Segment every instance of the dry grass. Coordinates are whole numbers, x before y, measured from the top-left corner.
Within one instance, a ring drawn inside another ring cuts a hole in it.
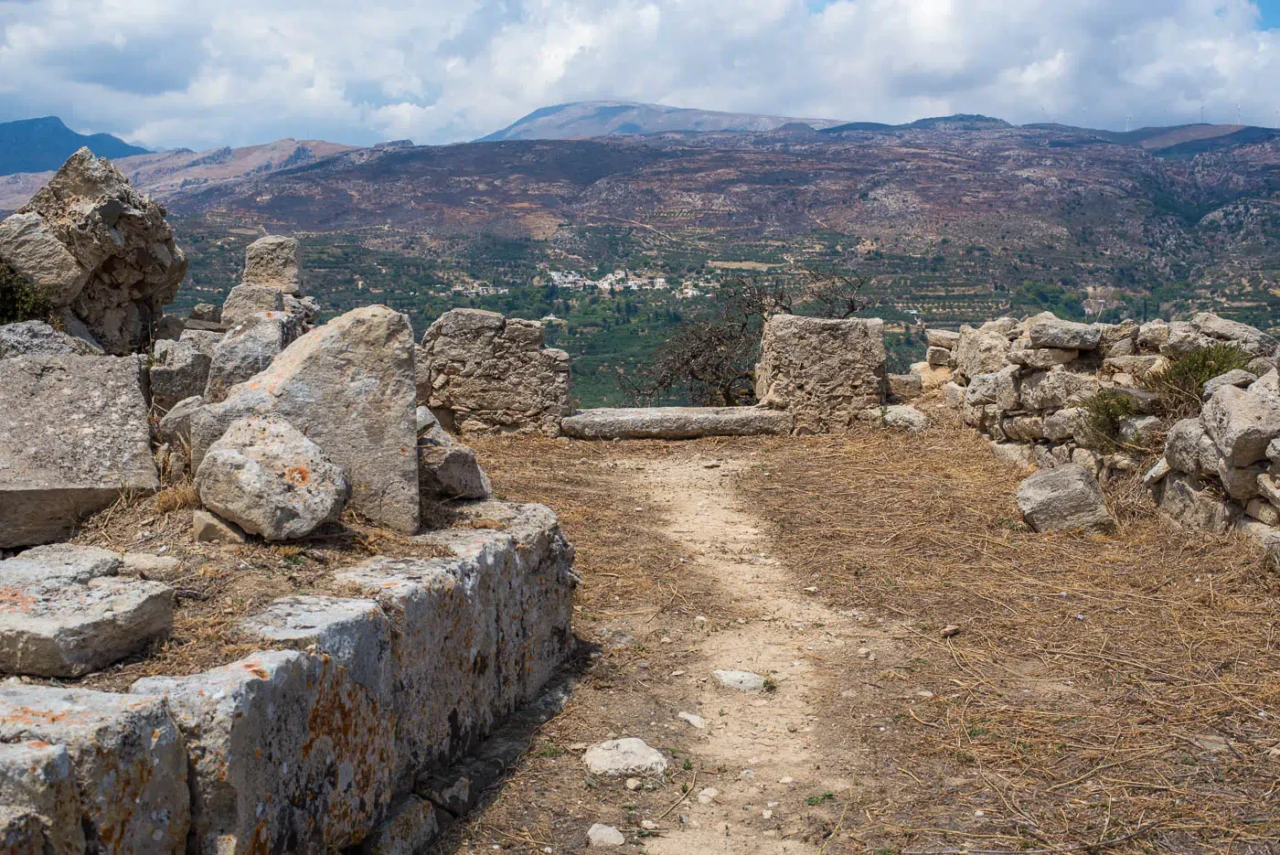
[[[779,556],[839,604],[897,616],[918,650],[908,678],[933,690],[934,698],[912,708],[904,740],[883,742],[885,755],[904,768],[978,777],[997,809],[972,827],[928,828],[922,818],[937,813],[939,790],[923,784],[908,798],[867,813],[863,839],[891,842],[905,851],[1171,851],[1280,852],[1280,579],[1265,569],[1259,550],[1243,539],[1179,531],[1124,487],[1120,529],[1114,536],[1038,535],[1024,529],[1013,501],[1020,474],[995,464],[981,439],[964,429],[942,428],[914,437],[867,431],[844,439],[774,441],[760,469],[739,484],[773,525]],[[945,640],[941,629],[953,623],[961,632]]]

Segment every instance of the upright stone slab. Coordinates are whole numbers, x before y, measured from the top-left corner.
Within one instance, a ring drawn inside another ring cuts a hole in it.
[[[228,666],[184,678],[157,677],[140,680],[131,687],[131,694],[164,696],[187,741],[192,780],[192,827],[198,851],[230,855],[264,852],[334,852],[359,843],[375,826],[390,800],[394,759],[387,711],[331,657],[288,651],[258,653]]]
[[[353,488],[351,505],[376,521],[400,531],[415,533],[420,522],[416,438],[413,343],[408,318],[384,306],[358,308],[301,337],[272,361],[269,369],[230,389],[224,402],[201,408],[191,415],[192,463],[197,471],[208,448],[236,421],[246,416],[273,414],[282,417],[318,445],[331,460],[342,468]]]
[[[807,434],[839,432],[853,427],[860,411],[882,405],[886,392],[886,357],[882,321],[878,319],[836,320],[779,315],[768,319],[763,332],[761,357],[756,374],[756,394],[762,406],[789,412],[795,420],[795,432]]]
[[[89,356],[43,356],[0,360],[0,549],[64,540],[81,517],[108,507],[125,491],[148,492],[158,489],[158,478],[150,449],[150,433],[138,359]]]
[[[302,265],[300,259],[300,247],[297,239],[276,235],[260,238],[247,247],[243,282],[248,285],[271,287],[286,294],[300,297],[304,294]]]
[[[185,852],[190,816],[186,753],[181,734],[161,698],[123,695],[84,690],[7,684],[0,685],[0,742],[40,741],[66,747],[78,786],[81,821],[89,853],[150,853],[176,855]]]
[[[281,312],[285,310],[283,295],[279,289],[267,285],[241,284],[231,289],[224,301],[220,317],[222,323],[230,327],[250,319],[259,313]]]
[[[561,421],[572,413],[569,360],[564,350],[544,348],[545,332],[540,322],[504,318],[501,314],[469,309],[457,309],[444,313],[425,333],[419,353],[417,385],[419,402],[431,408],[446,426],[461,433],[540,432],[552,436],[559,435]]]
[[[108,160],[95,158],[87,147],[73,154],[46,185],[19,212],[0,225],[0,257],[30,278],[58,309],[69,309],[108,352],[118,354],[141,351],[150,343],[152,326],[163,316],[163,306],[173,300],[188,267],[165,219],[166,209],[137,192]]]

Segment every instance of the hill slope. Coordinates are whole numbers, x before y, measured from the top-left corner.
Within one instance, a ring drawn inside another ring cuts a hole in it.
[[[826,128],[840,123],[831,120],[805,119],[668,107],[661,105],[606,101],[571,103],[542,108],[531,113],[504,129],[482,138],[477,142],[489,142],[538,139],[547,140],[581,139],[617,135],[640,135],[664,132],[770,131],[795,122],[817,128]]]
[[[80,148],[87,146],[97,155],[114,159],[149,153],[146,149],[131,145],[109,134],[82,135],[70,129],[57,117],[42,118],[0,123],[0,175],[56,170],[72,154]]]

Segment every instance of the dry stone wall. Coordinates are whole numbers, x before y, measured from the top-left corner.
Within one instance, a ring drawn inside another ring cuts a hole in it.
[[[944,399],[961,410],[965,423],[987,435],[997,456],[1014,463],[1049,469],[1074,464],[1105,480],[1140,468],[1152,449],[1164,451],[1143,477],[1161,509],[1183,526],[1219,533],[1239,528],[1280,549],[1280,387],[1276,367],[1280,344],[1265,332],[1204,312],[1187,321],[1080,325],[1045,314],[1022,320],[1005,318],[955,332],[928,330],[928,359],[915,369],[950,371],[951,377],[943,387]],[[1163,419],[1158,383],[1148,382],[1170,369],[1173,361],[1224,343],[1241,352],[1249,365],[1212,378],[1200,390],[1203,406],[1198,416],[1173,423]],[[1111,436],[1099,425],[1094,397],[1104,392],[1124,404]]]

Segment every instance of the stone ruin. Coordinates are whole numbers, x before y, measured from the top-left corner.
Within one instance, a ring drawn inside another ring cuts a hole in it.
[[[201,305],[185,320],[161,315],[186,266],[158,207],[134,192],[110,165],[80,153],[0,233],[0,257],[56,299],[71,335],[39,321],[0,326],[0,672],[24,677],[0,685],[0,851],[172,853],[185,852],[418,851],[465,805],[448,771],[514,714],[534,703],[572,649],[573,550],[547,507],[495,502],[475,452],[446,432],[418,396],[417,350],[408,318],[382,306],[363,307],[318,326],[319,308],[304,292],[299,246],[292,238],[268,237],[248,247],[244,277],[220,307]],[[124,498],[156,492],[167,484],[189,485],[200,502],[189,534],[203,560],[230,560],[221,552],[303,540],[354,514],[415,544],[407,555],[392,551],[331,570],[331,595],[287,596],[240,620],[236,635],[258,651],[203,673],[139,679],[124,694],[42,682],[81,678],[147,652],[170,635],[179,601],[156,573],[181,567],[178,559],[66,543],[86,517]],[[494,428],[556,429],[567,405],[568,379],[563,353],[542,350],[540,332],[518,322],[486,323],[514,393],[535,395],[528,405],[467,405],[467,382],[439,384],[470,428],[492,417]],[[445,343],[429,348],[442,372],[486,372],[483,361]],[[424,532],[422,518],[440,519],[445,508],[450,526]],[[555,396],[529,388],[551,377]]]

